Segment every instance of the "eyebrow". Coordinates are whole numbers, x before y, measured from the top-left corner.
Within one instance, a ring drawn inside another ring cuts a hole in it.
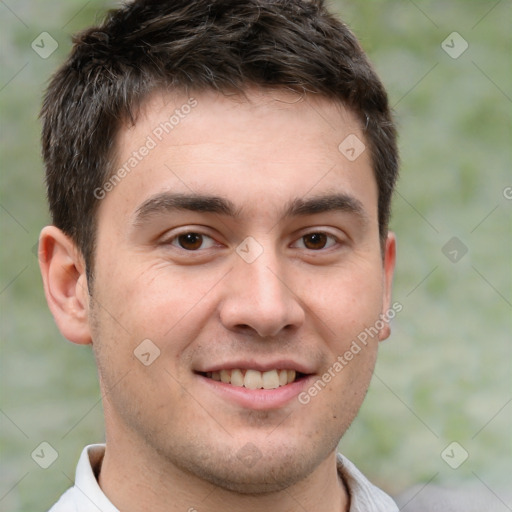
[[[206,213],[218,214],[236,218],[240,216],[242,210],[236,207],[233,202],[221,197],[213,195],[192,194],[179,194],[164,192],[151,197],[142,203],[136,210],[134,224],[138,226],[144,224],[151,216],[162,214],[169,214],[179,210]],[[356,198],[347,194],[330,194],[321,196],[315,196],[308,199],[297,198],[289,202],[284,209],[283,217],[305,216],[334,211],[339,211],[353,214],[366,224],[368,217],[362,203]]]
[[[185,194],[161,193],[151,197],[147,200],[136,210],[135,217],[135,225],[143,224],[150,217],[155,215],[171,213],[177,210],[183,210],[196,212],[220,214],[235,217],[237,216],[237,210],[232,202],[221,197],[196,194]]]
[[[330,195],[318,196],[307,199],[298,198],[290,202],[285,211],[285,217],[304,216],[334,211],[339,211],[353,214],[366,223],[368,220],[368,216],[362,203],[356,198],[347,194],[328,194]]]

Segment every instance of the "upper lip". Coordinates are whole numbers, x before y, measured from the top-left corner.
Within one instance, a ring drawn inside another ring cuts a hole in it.
[[[231,370],[235,369],[248,370],[250,369],[262,372],[278,369],[294,370],[297,372],[305,374],[311,374],[315,372],[309,365],[288,359],[281,359],[273,361],[268,361],[264,362],[260,361],[243,359],[245,360],[238,359],[215,364],[211,364],[197,369],[196,371],[200,373],[214,372],[224,370]]]

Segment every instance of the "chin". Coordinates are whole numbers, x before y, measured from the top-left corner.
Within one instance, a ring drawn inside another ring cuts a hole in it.
[[[221,488],[238,494],[257,495],[276,493],[292,486],[306,477],[312,470],[310,461],[306,464],[298,462],[298,453],[293,456],[268,457],[264,455],[251,465],[242,462],[238,459],[200,467],[196,467],[194,473],[201,479]]]
[[[233,451],[233,446],[221,446],[190,450],[187,458],[182,453],[179,459],[181,468],[193,476],[225,490],[239,494],[252,495],[260,495],[276,493],[292,486],[308,477],[325,458],[336,449],[338,439],[332,439],[320,446],[314,443],[297,439],[297,443],[280,445],[268,443],[261,450],[254,444],[250,442],[243,444],[241,448]],[[262,446],[262,442],[260,438],[257,442]]]

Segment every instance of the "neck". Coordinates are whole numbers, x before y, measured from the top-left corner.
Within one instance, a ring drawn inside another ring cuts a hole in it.
[[[335,451],[333,452],[305,479],[281,491],[264,494],[239,494],[216,486],[178,468],[169,462],[161,460],[160,456],[141,443],[129,441],[127,437],[116,436],[116,443],[108,443],[107,435],[107,447],[99,478],[99,484],[105,494],[116,507],[124,512],[217,512],[221,510],[252,512],[289,512],[300,510],[331,512],[348,512],[349,499],[347,491],[337,472]]]

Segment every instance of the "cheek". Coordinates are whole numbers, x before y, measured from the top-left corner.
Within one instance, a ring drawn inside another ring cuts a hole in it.
[[[117,323],[123,327],[122,337],[131,339],[131,345],[136,345],[147,338],[153,341],[162,351],[166,351],[169,356],[173,353],[178,354],[194,339],[206,322],[215,315],[215,305],[213,301],[216,286],[222,278],[222,274],[215,271],[201,272],[191,267],[187,269],[178,269],[163,261],[150,265],[143,261],[137,264],[136,258],[132,257],[132,262],[120,262],[115,265],[106,266],[108,278],[101,287],[101,300],[111,317],[103,315],[108,324]]]
[[[316,316],[318,321],[324,323],[330,338],[334,344],[340,345],[339,350],[350,339],[357,337],[360,332],[374,324],[381,312],[383,300],[382,274],[374,268],[362,267],[358,269],[349,268],[340,269],[336,272],[317,279],[309,279],[302,285],[304,292],[300,295],[307,307],[316,315],[312,316],[313,322]]]

